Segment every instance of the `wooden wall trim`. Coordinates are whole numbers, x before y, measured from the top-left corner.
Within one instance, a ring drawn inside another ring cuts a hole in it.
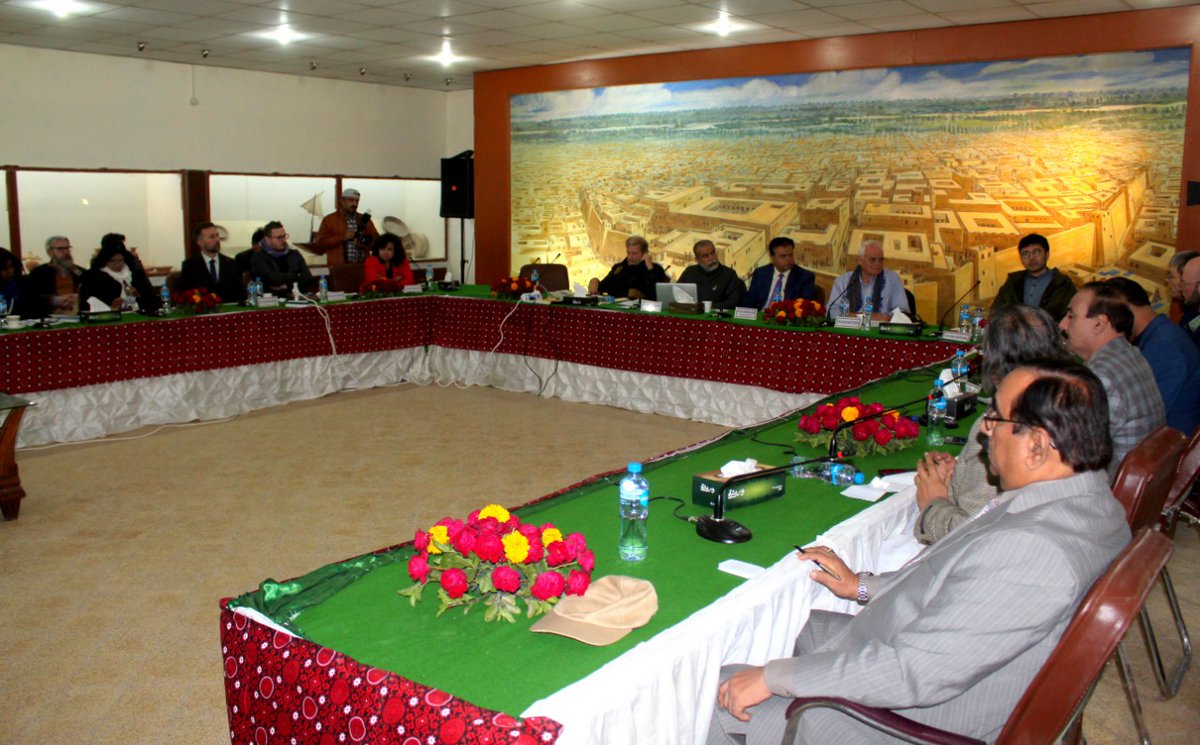
[[[9,168],[4,171],[6,186],[6,205],[9,229],[9,239],[10,243],[9,250],[20,259],[23,257],[17,194],[17,173],[15,169]]]
[[[516,94],[617,85],[898,66],[953,63],[1195,46],[1200,37],[1200,6],[1179,7],[1084,16],[864,35],[620,58],[476,73],[474,92],[476,208],[476,281],[489,282],[510,272],[509,96]],[[1193,48],[1185,130],[1177,246],[1185,248],[1200,244],[1200,207],[1183,207],[1186,180],[1200,180],[1200,63]]]

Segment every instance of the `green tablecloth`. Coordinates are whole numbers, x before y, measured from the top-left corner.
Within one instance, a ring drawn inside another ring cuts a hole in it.
[[[482,607],[465,616],[457,610],[435,619],[437,597],[430,587],[423,602],[414,608],[396,591],[412,585],[405,569],[410,547],[326,567],[283,586],[290,594],[253,592],[232,603],[255,606],[282,622],[290,622],[306,638],[359,660],[452,693],[481,706],[517,714],[533,702],[585,676],[628,649],[676,623],[737,586],[742,580],[715,569],[720,560],[734,558],[765,566],[776,561],[794,545],[810,542],[820,533],[867,507],[869,503],[841,496],[838,488],[811,480],[788,478],[785,497],[735,510],[727,515],[754,531],[753,541],[731,547],[697,538],[693,526],[672,516],[673,504],[662,499],[652,502],[649,521],[649,557],[640,564],[623,563],[616,557],[618,474],[603,478],[561,496],[515,510],[524,521],[556,523],[564,532],[581,531],[596,554],[595,577],[618,573],[649,579],[657,589],[661,609],[651,622],[610,647],[591,647],[560,636],[528,633],[529,621],[484,623]],[[730,460],[753,457],[765,464],[785,464],[791,457],[796,418],[731,434],[704,447],[644,466],[653,498],[671,496],[685,500],[684,515],[707,514],[707,509],[691,504],[691,475],[715,469]],[[863,399],[892,405],[918,398],[927,390],[934,373],[924,370],[899,374],[859,392]],[[924,447],[918,444],[899,452],[856,461],[870,479],[881,468],[912,468]],[[796,452],[812,458],[825,453],[797,444]]]

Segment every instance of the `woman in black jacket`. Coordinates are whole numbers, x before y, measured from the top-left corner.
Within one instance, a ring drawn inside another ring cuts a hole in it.
[[[115,310],[136,309],[144,314],[155,314],[162,305],[139,260],[125,246],[125,236],[111,232],[103,237],[99,254],[92,260],[91,269],[81,278],[79,307],[82,312],[88,310],[88,299],[94,296]]]

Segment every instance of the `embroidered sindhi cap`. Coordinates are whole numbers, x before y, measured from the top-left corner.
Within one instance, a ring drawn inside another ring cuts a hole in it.
[[[342,191],[341,198],[360,198],[361,194],[358,190],[351,188],[347,188]]]
[[[633,629],[644,626],[658,610],[657,596],[653,585],[648,581],[630,577],[609,575],[593,581],[583,596],[568,596],[561,598],[554,608],[531,627],[534,632],[560,634],[596,646],[608,645],[621,639]]]

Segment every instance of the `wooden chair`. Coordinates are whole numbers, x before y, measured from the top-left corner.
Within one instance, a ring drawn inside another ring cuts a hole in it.
[[[165,283],[171,293],[174,294],[178,291],[178,284],[182,275],[182,271],[172,271],[166,275]]]
[[[548,264],[537,263],[523,265],[518,275],[528,279],[536,267],[539,274],[538,284],[546,291],[550,292],[570,289],[568,270],[564,264]]]
[[[1168,676],[1147,614],[1143,619],[1153,669],[1160,689],[1165,697],[1170,698],[1178,693],[1193,656],[1190,635],[1181,611],[1175,589],[1168,570],[1164,569],[1162,576],[1162,583],[1180,642],[1181,658]],[[1195,487],[1200,471],[1200,426],[1186,443],[1174,472],[1164,506],[1159,517],[1159,529],[1173,539],[1182,506]]]
[[[997,739],[997,745],[1038,745],[1077,738],[1083,709],[1107,661],[1115,654],[1122,669],[1128,668],[1119,646],[1172,552],[1173,544],[1165,535],[1147,528],[1140,531],[1087,592],[1057,645],[1016,706]],[[832,708],[893,737],[912,743],[933,743],[937,745],[982,745],[983,741],[921,724],[891,711],[836,698],[797,698],[787,710],[788,724],[782,744],[793,745],[802,713],[812,708]]]

